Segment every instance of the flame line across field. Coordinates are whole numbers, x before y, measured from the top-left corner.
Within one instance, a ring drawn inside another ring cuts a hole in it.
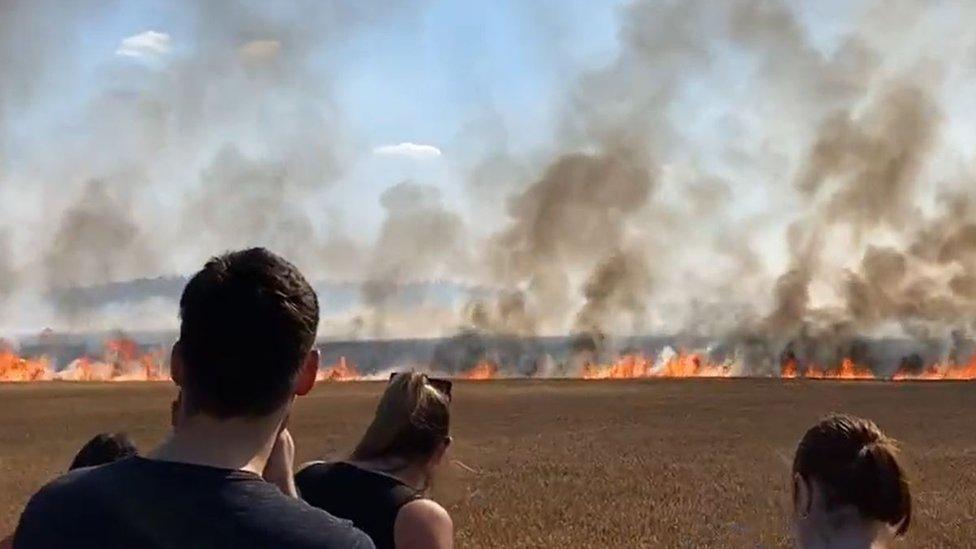
[[[714,378],[757,377],[736,374],[737,369],[734,362],[711,362],[701,354],[680,352],[672,353],[663,352],[655,359],[643,354],[624,354],[611,364],[584,364],[577,378],[589,380],[614,379],[670,378]],[[823,368],[816,365],[808,365],[800,370],[795,360],[784,360],[779,377],[785,379],[803,378],[808,379],[907,381],[970,380],[976,379],[976,354],[965,364],[943,363],[931,365],[918,373],[902,367],[891,377],[878,377],[870,369],[856,364],[853,360],[846,358],[835,368]],[[341,357],[338,363],[319,372],[318,380],[335,381],[351,381],[371,379],[382,379],[382,375],[362,375],[353,363]],[[457,379],[483,380],[524,377],[504,375],[498,365],[489,361],[481,361],[471,368],[452,375]]]
[[[53,361],[46,356],[21,357],[8,344],[0,343],[0,382],[23,382],[55,380],[84,382],[93,381],[159,381],[169,379],[165,348],[158,346],[145,350],[131,339],[120,338],[106,340],[101,357],[82,356],[71,360],[63,369],[56,369]],[[483,360],[457,372],[441,372],[439,374],[459,379],[482,380],[527,377],[560,377],[591,380],[610,379],[675,378],[712,378],[757,377],[743,372],[734,361],[711,361],[705,353],[677,351],[666,348],[658,354],[626,353],[607,363],[583,362],[572,375],[528,376],[508,373],[495,362]],[[976,380],[976,354],[966,363],[957,363],[948,361],[931,364],[921,369],[902,367],[890,376],[879,376],[869,368],[847,357],[832,368],[810,363],[802,364],[794,358],[782,359],[778,378],[905,381],[918,380]],[[343,355],[336,362],[320,369],[318,376],[319,381],[346,381],[383,379],[392,369],[377,373],[365,373]]]

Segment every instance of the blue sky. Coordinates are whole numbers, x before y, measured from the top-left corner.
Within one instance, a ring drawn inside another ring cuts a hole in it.
[[[369,230],[374,230],[383,217],[377,199],[383,190],[407,178],[440,187],[449,205],[464,212],[470,205],[463,199],[461,158],[472,156],[464,140],[471,124],[490,111],[502,119],[508,147],[519,151],[542,147],[551,140],[561,100],[581,69],[607,63],[615,55],[619,1],[524,2],[508,0],[495,2],[424,1],[404,10],[403,14],[364,27],[318,53],[333,88],[331,97],[324,98],[342,121],[343,140],[351,144],[356,160],[347,167],[344,177],[326,192],[329,207],[343,210],[353,206]],[[125,2],[122,9],[79,11],[65,30],[71,50],[58,75],[28,108],[16,111],[10,164],[16,167],[23,156],[34,156],[42,143],[71,131],[85,132],[84,109],[107,84],[140,87],[127,68],[136,65],[152,70],[165,68],[170,58],[194,55],[200,40],[179,3],[146,0]],[[123,40],[149,30],[169,35],[169,49],[165,55],[147,55],[135,58],[115,54]],[[440,158],[417,159],[371,154],[375,147],[404,142],[433,145],[444,153]]]
[[[353,207],[371,232],[384,217],[376,199],[385,189],[407,178],[440,187],[449,205],[467,215],[477,214],[477,207],[465,199],[463,185],[465,162],[479,154],[478,125],[488,116],[501,125],[507,148],[517,152],[543,150],[554,141],[564,102],[582,72],[609,64],[618,51],[617,31],[626,1],[616,0],[550,0],[535,2],[505,0],[489,2],[441,1],[408,3],[398,14],[361,27],[316,52],[308,64],[330,80],[330,96],[321,98],[339,116],[342,138],[353,150],[343,178],[323,194],[330,208],[344,210]],[[65,30],[70,62],[60,64],[59,74],[29,108],[18,111],[11,163],[16,166],[19,152],[31,152],[68,128],[85,132],[84,109],[93,96],[103,91],[106,84],[139,87],[138,73],[125,70],[130,65],[162,70],[171,58],[192,57],[203,40],[183,4],[156,0],[123,2],[122,9],[76,11]],[[814,42],[826,49],[844,29],[845,2],[834,1],[800,5],[799,14],[808,22]],[[708,137],[715,129],[710,124],[724,113],[723,98],[707,85],[690,89],[681,104],[698,118],[687,130]],[[164,55],[137,58],[115,55],[123,40],[151,31],[167,34],[170,50]],[[444,153],[440,158],[415,159],[371,154],[375,147],[405,142],[432,145]],[[247,141],[247,137],[231,136],[227,140]]]
[[[362,143],[373,145],[406,142],[430,144],[441,149],[445,157],[432,161],[371,157],[356,168],[344,188],[336,189],[339,200],[355,200],[361,193],[374,198],[386,187],[407,178],[438,185],[454,208],[467,208],[458,185],[460,175],[451,169],[459,157],[465,156],[464,128],[488,111],[499,114],[504,123],[509,146],[517,151],[542,146],[551,140],[559,103],[552,100],[566,92],[580,67],[604,64],[616,53],[616,18],[619,2],[559,2],[560,10],[547,9],[558,2],[530,3],[509,0],[497,2],[433,2],[416,24],[403,25],[401,21],[368,30],[343,47],[336,96],[339,108]],[[539,25],[534,14],[559,13],[562,20]],[[375,209],[372,220],[380,217]]]

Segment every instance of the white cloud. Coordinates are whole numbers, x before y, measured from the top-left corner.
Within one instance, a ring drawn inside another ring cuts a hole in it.
[[[140,58],[158,56],[168,54],[171,48],[170,35],[160,32],[149,30],[123,39],[115,52],[116,55],[129,57]]]
[[[374,148],[373,153],[378,155],[391,156],[397,156],[418,159],[427,159],[439,157],[442,153],[440,149],[432,145],[420,144],[409,142],[403,142],[395,145],[385,145]]]

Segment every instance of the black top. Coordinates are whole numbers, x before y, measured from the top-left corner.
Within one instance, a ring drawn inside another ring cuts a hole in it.
[[[22,516],[15,535],[14,546],[20,549],[78,547],[119,548],[286,548],[290,549],[333,548],[371,549],[373,545],[367,537],[349,523],[286,495],[256,474],[242,471],[132,457],[103,466],[75,470],[48,484],[31,499]]]
[[[351,520],[355,526],[370,536],[378,549],[394,549],[394,526],[398,511],[405,503],[424,497],[421,493],[394,477],[360,468],[345,462],[317,463],[307,466],[296,475],[296,483],[301,495],[307,502],[336,516]]]

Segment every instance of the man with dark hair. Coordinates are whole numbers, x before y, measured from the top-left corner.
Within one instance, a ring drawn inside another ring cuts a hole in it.
[[[296,267],[265,249],[256,248],[231,253],[212,259],[189,281],[180,300],[181,332],[171,356],[171,375],[181,391],[172,411],[173,434],[146,458],[136,456],[104,466],[72,472],[46,486],[32,498],[20,520],[13,544],[19,549],[47,547],[160,548],[208,547],[373,548],[369,538],[350,524],[298,500],[293,480],[294,446],[286,425],[295,397],[306,394],[314,384],[320,357],[314,346],[319,314],[317,296]]]
[[[70,470],[86,467],[91,467],[106,464],[139,454],[137,449],[126,433],[99,433],[87,442],[77,453],[69,467]]]

